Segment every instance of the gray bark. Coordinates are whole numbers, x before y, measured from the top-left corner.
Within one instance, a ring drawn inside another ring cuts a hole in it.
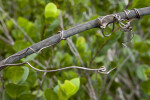
[[[94,28],[99,28],[99,22],[98,24],[99,20],[98,19],[94,19],[94,20],[89,21],[82,24],[80,24],[71,28],[67,30],[64,30],[64,36],[62,37],[67,38],[74,35],[87,30]],[[32,54],[33,53],[35,52],[31,50],[30,49],[26,52],[25,51],[28,49],[26,48],[12,55],[12,57],[11,57],[5,62],[5,59],[1,61],[0,62],[0,70],[1,70],[7,67],[8,66],[4,66],[4,61],[5,63],[5,64],[12,64],[21,59],[27,57],[27,56]],[[36,51],[37,51],[44,47],[57,43],[60,39],[60,35],[59,34],[55,34],[57,35],[54,35],[44,40],[34,44],[31,46],[30,47]],[[146,8],[142,8],[138,9],[140,16],[149,15],[150,15],[150,7],[144,7]],[[132,19],[137,17],[137,15],[134,10],[130,10],[130,12],[128,16],[131,20]],[[126,19],[126,16],[124,12],[119,12],[121,13],[117,13],[117,15],[121,16],[122,19]],[[19,55],[17,54],[21,54],[23,55],[15,56],[13,55]],[[113,20],[109,21],[112,22],[113,22]],[[102,17],[101,15],[100,19]],[[23,52],[24,52],[25,52],[24,54]]]

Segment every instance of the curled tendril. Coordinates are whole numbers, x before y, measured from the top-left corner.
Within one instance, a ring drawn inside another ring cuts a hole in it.
[[[101,30],[102,28],[102,33],[104,37],[108,37],[111,36],[114,30],[115,26],[114,22],[113,23],[113,27],[111,33],[107,35],[105,35],[104,30],[108,25],[110,23],[104,21],[107,20],[108,20],[109,17],[112,17],[114,21],[115,18],[115,15],[108,15],[101,18],[98,18],[100,26]]]
[[[0,67],[7,66],[19,66],[25,64],[29,65],[31,68],[37,71],[42,72],[54,72],[63,70],[70,69],[74,68],[79,69],[90,71],[97,71],[102,74],[108,74],[113,70],[108,71],[107,73],[107,71],[105,67],[106,66],[103,66],[98,69],[84,68],[86,67],[73,66],[62,68],[54,70],[44,70],[38,69],[34,67],[28,62],[13,64],[6,64],[7,60],[11,58],[11,57],[20,56],[28,51],[29,49],[36,53],[38,53],[42,50],[46,48],[56,44],[55,42],[54,44],[41,48],[40,50],[36,52],[33,48],[30,47],[26,49],[23,53],[14,55],[11,56],[6,59],[5,58],[4,64]],[[59,31],[60,36],[60,40],[57,42],[61,42],[60,41],[65,39],[63,36],[63,31]],[[114,69],[117,67],[113,68]]]
[[[132,36],[131,37],[130,39],[124,42],[121,43],[124,45],[126,44],[123,44],[129,42],[133,39],[134,35],[132,32],[132,27],[130,26],[130,22],[129,18],[130,20],[129,16],[130,12],[129,10],[124,10],[125,15],[127,19],[121,19],[121,16],[116,14],[114,15],[108,15],[101,18],[98,18],[100,27],[102,29],[102,33],[104,37],[106,37],[111,36],[114,30],[115,24],[114,23],[116,20],[119,24],[119,26],[123,31],[127,32],[130,32]],[[113,27],[111,33],[107,35],[104,34],[104,30],[108,25],[109,24],[112,22],[113,23]],[[139,9],[134,8],[134,10],[136,14],[137,18],[140,18],[140,14],[138,10]]]
[[[72,66],[63,68],[52,70],[44,70],[38,69],[34,67],[28,62],[23,62],[25,63],[10,64],[6,64],[1,66],[1,67],[6,66],[19,66],[25,64],[29,65],[31,68],[37,71],[42,72],[55,72],[69,69],[80,69],[90,71],[97,71],[102,74],[108,74],[116,68],[116,67],[113,68],[108,71],[107,71],[105,66],[102,66],[98,69],[84,68],[86,67]]]

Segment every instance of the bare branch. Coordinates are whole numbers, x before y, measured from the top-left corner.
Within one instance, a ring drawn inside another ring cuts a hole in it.
[[[98,24],[99,20],[97,19],[93,20],[87,22],[73,27],[67,30],[63,31],[64,32],[63,37],[66,38],[70,37],[71,36],[86,30],[94,28],[99,28],[99,22]],[[46,47],[53,44],[58,43],[60,40],[60,34],[55,34],[57,35],[54,35],[44,40],[32,45],[33,46],[29,46],[36,51],[40,50],[41,48]],[[15,63],[17,61],[21,59],[26,57],[27,56],[35,52],[33,50],[29,50],[25,53],[23,53],[24,51],[25,52],[27,48],[23,50],[22,50],[17,53],[13,55],[12,55],[11,59],[8,59],[6,63],[7,64]],[[150,15],[150,7],[144,7],[146,8],[142,8],[138,10],[140,15],[140,16],[149,15]],[[130,14],[128,16],[129,19],[135,18],[137,17],[137,13],[133,10],[130,10]],[[116,14],[122,18],[120,19],[126,19],[126,14],[123,12],[119,13]],[[8,66],[1,66],[4,64],[5,60],[4,60],[0,62],[0,67],[1,65],[0,70],[1,70],[6,67]],[[108,23],[110,23],[114,22],[114,19],[108,19]],[[21,54],[21,53],[23,54],[21,55],[17,56],[13,56],[16,55]],[[101,16],[100,18],[102,18]]]

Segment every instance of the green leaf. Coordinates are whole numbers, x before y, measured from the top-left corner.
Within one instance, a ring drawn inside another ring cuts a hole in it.
[[[48,33],[51,32],[55,29],[59,27],[60,21],[59,19],[54,19],[56,20],[52,21],[50,25],[49,25],[47,30],[48,34],[46,34],[46,38],[48,36],[50,36],[52,35]]]
[[[28,91],[28,87],[24,85],[19,85],[11,83],[8,83],[5,87],[5,89],[9,96],[13,97],[11,98],[16,98],[20,96],[21,94],[29,92]]]
[[[146,43],[142,41],[134,44],[134,48],[139,52],[141,53],[145,53],[149,51],[149,45]]]
[[[75,78],[69,81],[76,86],[76,90],[78,90],[80,85],[80,79],[79,78]]]
[[[19,26],[23,27],[21,28],[26,28],[28,24],[28,20],[22,17],[18,17],[17,21]]]
[[[63,62],[62,65],[67,66],[73,65],[72,64],[72,60],[73,62],[72,56],[68,53],[66,53],[62,56],[64,57],[60,60]]]
[[[55,18],[59,15],[59,11],[54,3],[48,3],[45,8],[45,17],[48,18],[52,18],[50,17]]]
[[[35,71],[31,69],[29,73],[28,77],[26,81],[29,85],[30,87],[34,87],[35,84],[37,80],[37,75]]]
[[[76,86],[69,81],[67,80],[65,80],[64,85],[63,83],[62,87],[65,92],[67,96],[67,98],[71,97],[74,93],[75,95],[76,90]]]
[[[37,28],[35,27],[34,23],[22,17],[18,17],[18,25],[22,27],[27,34],[35,41],[36,41],[40,39],[40,35]],[[22,32],[22,34],[23,34],[23,33]]]
[[[13,27],[13,22],[10,20],[6,20],[6,24],[9,30],[11,30]],[[12,20],[13,20],[13,19],[12,18]]]
[[[144,2],[141,0],[133,0],[133,8],[140,8],[150,6],[150,0],[144,0]]]
[[[141,86],[142,90],[149,95],[150,95],[150,80],[149,80],[142,82],[140,86]]]
[[[73,79],[69,81],[70,80],[65,80],[64,84],[60,84],[60,82],[57,84],[59,85],[58,94],[59,98],[63,98],[63,100],[67,100],[78,91],[80,83],[80,82],[79,78],[75,78]]]
[[[24,66],[22,67],[24,70],[24,72],[20,81],[18,82],[22,83],[25,82],[28,77],[29,73],[29,68]]]
[[[19,100],[34,100],[36,96],[37,95],[29,94],[25,94],[21,95],[18,99]]]
[[[23,62],[27,62],[32,60],[39,54],[33,53],[35,54],[32,54],[21,60],[23,60]]]
[[[99,63],[104,61],[104,56],[99,56],[101,57],[95,57],[94,61],[92,62]]]
[[[6,72],[6,76],[11,82],[16,83],[20,81],[24,73],[24,69],[21,67],[9,67]]]
[[[26,42],[22,40],[17,40],[14,45],[13,48],[15,51],[19,51],[25,48],[30,46],[30,43],[28,42]]]
[[[66,100],[67,97],[65,92],[63,88],[62,89],[62,85],[59,80],[58,83],[59,88],[57,88],[58,90],[57,91],[59,98],[59,99]]]
[[[147,65],[142,65],[138,66],[138,68],[136,70],[136,74],[138,78],[142,80],[146,80],[147,78],[147,76],[145,74],[145,70],[149,68],[149,66]]]
[[[146,79],[148,79],[149,76],[150,78],[150,69],[146,69],[144,73],[146,75]]]
[[[142,41],[141,37],[139,35],[135,34],[133,40],[132,39],[133,43],[133,44],[138,43]]]
[[[11,33],[14,38],[18,40],[23,38],[24,36],[22,32],[18,29],[14,29],[10,32],[13,32]]]
[[[50,89],[46,89],[44,92],[44,96],[46,100],[59,100],[58,97],[58,96],[54,91]]]
[[[79,50],[80,51],[84,51],[85,50],[85,46],[86,42],[84,37],[81,36],[77,38],[76,45]]]

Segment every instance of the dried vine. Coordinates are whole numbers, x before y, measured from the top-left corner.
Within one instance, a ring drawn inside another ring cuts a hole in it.
[[[76,26],[68,30],[58,32],[59,34],[53,36],[32,46],[25,49],[7,58],[0,62],[0,70],[8,66],[14,66],[18,65],[18,66],[23,64],[27,64],[32,68],[38,71],[43,72],[52,72],[64,70],[72,68],[76,68],[91,71],[98,71],[100,73],[104,74],[108,74],[113,70],[116,68],[116,67],[108,71],[107,71],[105,67],[103,66],[98,69],[92,69],[83,67],[73,66],[62,68],[54,70],[41,70],[34,67],[28,62],[15,64],[10,64],[13,63],[33,53],[38,53],[42,50],[48,47],[50,47],[58,43],[62,40],[64,40],[68,37],[75,34],[88,29],[97,27],[99,26],[102,30],[102,34],[103,32],[104,37],[110,36],[113,33],[115,25],[114,23],[117,22],[118,22],[121,29],[126,32],[130,32],[132,31],[132,27],[130,25],[130,19],[133,18],[140,18],[140,16],[146,15],[150,14],[150,7],[146,7],[148,8],[135,9],[130,11],[129,10],[125,10],[124,13],[121,13],[109,15],[102,17],[100,17],[92,21]],[[111,23],[113,23],[113,25],[112,31],[109,35],[105,35],[103,30]],[[51,42],[52,43],[48,43],[44,44],[41,48],[34,47],[41,43],[42,44],[48,41],[50,38]],[[77,28],[80,27],[80,29],[75,30],[75,28]],[[127,21],[126,23],[122,23],[125,21]],[[82,30],[81,28],[80,26],[82,26]],[[74,29],[75,31],[75,32],[73,31]],[[72,34],[70,33],[71,31],[72,33]],[[133,38],[132,36],[131,40]],[[87,24],[89,25],[84,25]],[[98,24],[97,22],[98,20]],[[68,35],[67,33],[68,31]]]

